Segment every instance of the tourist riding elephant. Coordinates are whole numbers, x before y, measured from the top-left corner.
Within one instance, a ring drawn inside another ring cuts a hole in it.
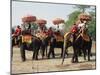
[[[64,46],[63,57],[62,64],[63,64],[65,56],[65,52],[67,48],[68,49],[69,46],[72,46],[73,48],[73,52],[72,63],[78,62],[78,59],[79,53],[82,49],[82,51],[84,55],[84,59],[86,60],[86,55],[88,55],[88,61],[90,61],[91,52],[92,42],[91,38],[89,35],[87,40],[83,38],[85,37],[81,36],[84,35],[82,33],[78,34],[73,34],[69,32],[65,34],[67,35],[64,36]]]
[[[92,41],[90,37],[88,38],[91,40],[87,41],[84,39],[83,38],[81,35],[77,38],[74,38],[77,40],[73,41],[73,48],[74,52],[72,60],[72,62],[78,62],[78,51],[79,53],[81,49],[82,50],[84,55],[84,60],[86,60],[86,55],[88,55],[88,61],[90,61],[91,49],[92,45]],[[74,37],[76,37],[75,35]]]

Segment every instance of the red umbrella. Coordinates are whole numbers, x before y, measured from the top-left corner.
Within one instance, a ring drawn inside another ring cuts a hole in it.
[[[53,20],[53,23],[54,25],[58,25],[58,29],[59,28],[59,24],[64,23],[64,20],[60,18],[57,18]]]
[[[40,19],[36,20],[36,23],[40,26],[44,26],[47,22],[47,21],[43,19]]]
[[[25,16],[27,17],[23,17],[22,20],[23,23],[27,22],[30,23],[28,22],[32,22],[36,21],[36,16]]]

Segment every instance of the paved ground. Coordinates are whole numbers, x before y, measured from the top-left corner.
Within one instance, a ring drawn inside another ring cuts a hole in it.
[[[79,57],[79,63],[71,63],[71,59],[72,55],[73,51],[72,53],[72,48],[69,48],[69,51],[70,55],[66,58],[65,59],[64,63],[65,64],[61,65],[62,59],[60,58],[60,54],[59,54],[61,50],[57,48],[55,49],[56,57],[55,59],[46,59],[46,57],[43,61],[41,58],[41,56],[39,53],[39,60],[35,61],[37,60],[33,60],[32,62],[32,52],[30,51],[26,51],[26,58],[27,58],[26,62],[23,62],[21,61],[20,52],[19,48],[15,48],[15,46],[13,49],[14,53],[12,63],[12,72],[13,74],[24,73],[29,73],[44,72],[58,71],[62,71],[75,70],[81,70],[94,69],[96,68],[95,63],[95,45],[92,46],[92,50],[93,56],[91,57],[91,61],[83,60],[83,57]]]

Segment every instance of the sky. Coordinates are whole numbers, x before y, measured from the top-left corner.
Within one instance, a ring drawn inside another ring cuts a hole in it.
[[[50,26],[57,27],[51,22],[56,18],[61,18],[65,20],[65,22],[68,18],[68,15],[77,9],[73,8],[75,5],[62,4],[58,4],[44,3],[29,2],[22,2],[16,1],[12,1],[12,27],[17,25],[21,25],[22,23],[22,22],[21,18],[28,15],[32,15],[37,17],[37,19],[43,19],[47,20],[47,24],[45,25],[48,27],[52,27]],[[59,26],[62,26],[59,28],[62,28],[63,24]]]

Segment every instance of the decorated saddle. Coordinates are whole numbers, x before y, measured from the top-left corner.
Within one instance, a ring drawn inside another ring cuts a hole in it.
[[[41,40],[46,38],[48,35],[45,33],[40,32],[35,35],[35,36],[41,39]]]
[[[62,35],[60,33],[56,32],[54,34],[57,42],[62,42],[64,39]]]
[[[90,39],[88,35],[86,34],[81,34],[82,38],[86,41],[90,41]]]

